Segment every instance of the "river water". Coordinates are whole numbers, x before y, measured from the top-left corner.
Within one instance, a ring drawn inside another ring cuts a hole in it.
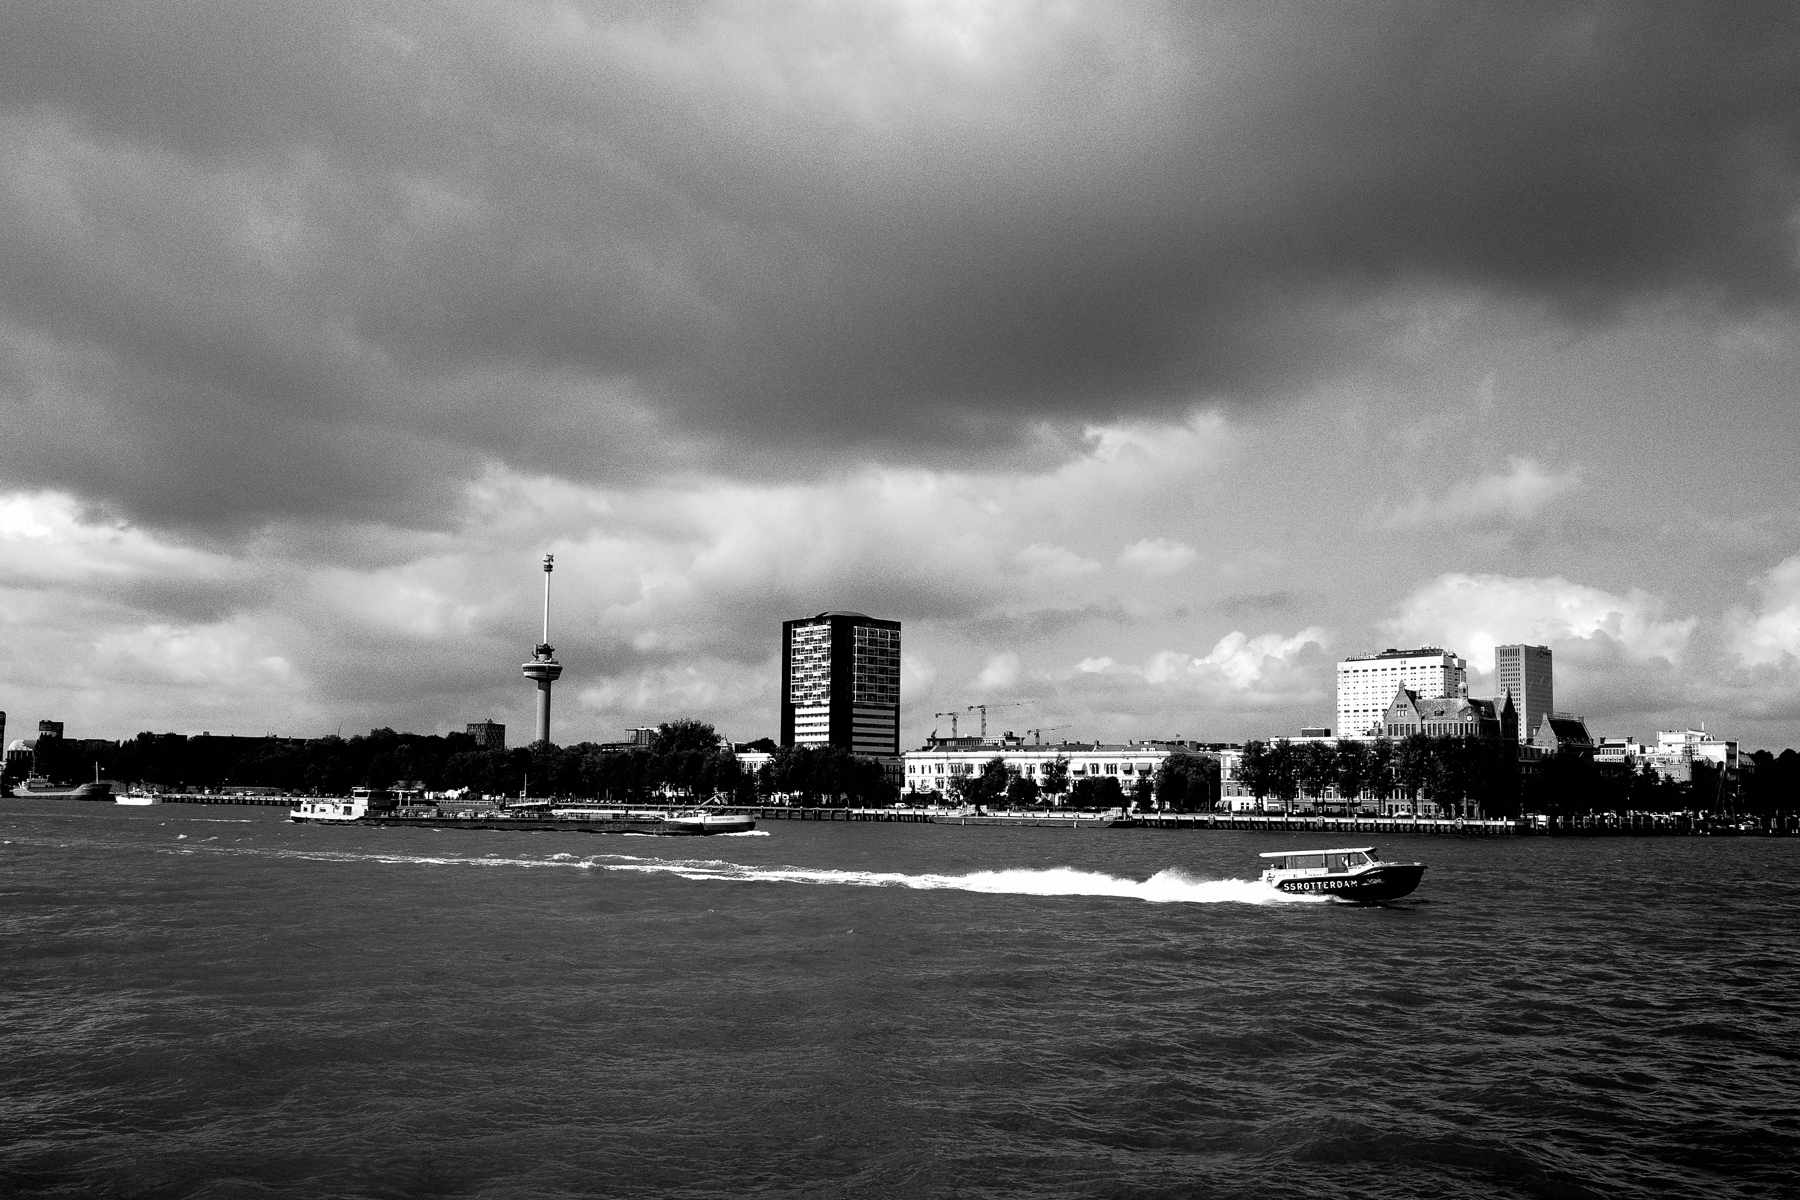
[[[1318,838],[1190,831],[1087,831],[769,822],[752,835],[699,839],[291,826],[280,809],[0,801],[0,1193],[15,1196],[249,1197],[792,1196],[1795,1196],[1800,1173],[1800,839],[1417,839],[1388,842],[1383,854],[1431,864],[1417,896],[1383,908],[1278,897],[1254,882],[1257,851],[1318,844]]]

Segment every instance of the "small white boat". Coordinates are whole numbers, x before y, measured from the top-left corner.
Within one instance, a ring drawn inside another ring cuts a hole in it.
[[[154,793],[133,790],[114,795],[115,804],[123,806],[146,806],[161,804],[160,796]]]
[[[288,813],[290,821],[297,823],[353,824],[370,815],[371,790],[367,788],[354,788],[351,797],[329,797],[304,799]]]
[[[701,809],[670,814],[666,819],[670,827],[669,832],[708,835],[714,834],[748,832],[755,829],[756,821],[747,815],[707,812]]]
[[[1374,846],[1317,850],[1268,852],[1259,855],[1267,864],[1261,876],[1262,882],[1289,893],[1321,894],[1348,901],[1369,902],[1396,899],[1412,893],[1419,885],[1427,865],[1416,862],[1393,862],[1381,860]]]

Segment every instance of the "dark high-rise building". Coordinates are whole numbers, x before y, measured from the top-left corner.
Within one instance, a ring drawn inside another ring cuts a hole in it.
[[[780,741],[783,746],[833,745],[858,754],[895,755],[899,753],[900,663],[901,623],[850,612],[825,612],[814,617],[783,622],[782,638],[782,684],[780,708]]]
[[[1497,699],[1511,693],[1517,713],[1520,739],[1527,741],[1534,737],[1543,718],[1554,711],[1552,653],[1547,646],[1516,644],[1495,647],[1495,691]]]
[[[59,739],[64,736],[64,721],[40,720],[38,728],[38,738],[54,738]]]
[[[473,738],[478,749],[487,750],[506,750],[506,725],[489,720],[466,724],[466,732]]]

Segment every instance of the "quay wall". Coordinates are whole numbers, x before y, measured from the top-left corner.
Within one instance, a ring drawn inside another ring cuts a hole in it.
[[[1752,817],[1707,813],[1586,814],[1517,819],[1474,819],[1260,814],[1213,812],[1209,813],[1139,813],[1114,828],[1173,830],[1217,830],[1296,831],[1351,834],[1455,836],[1800,836],[1800,816],[1792,814]],[[929,823],[932,810],[917,808],[860,808],[732,805],[707,807],[707,811],[748,815],[760,820],[904,823]],[[292,807],[302,798],[291,796],[177,793],[158,796],[162,804]],[[669,812],[692,810],[693,804],[609,804],[604,807]]]

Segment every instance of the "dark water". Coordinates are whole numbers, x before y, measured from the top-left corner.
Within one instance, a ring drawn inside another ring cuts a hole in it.
[[[1383,850],[1432,864],[1417,898],[1385,909],[1271,899],[1249,880],[1267,835],[769,823],[766,835],[702,840],[292,827],[278,810],[0,801],[0,1194],[86,1196],[1460,1196],[1794,1196],[1800,1175],[1800,840],[1413,840]]]

